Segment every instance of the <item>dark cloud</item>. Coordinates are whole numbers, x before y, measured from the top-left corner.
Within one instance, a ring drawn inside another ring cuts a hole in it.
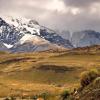
[[[90,7],[91,5],[95,3],[99,3],[100,1],[100,0],[63,0],[64,2],[67,6],[80,7]]]

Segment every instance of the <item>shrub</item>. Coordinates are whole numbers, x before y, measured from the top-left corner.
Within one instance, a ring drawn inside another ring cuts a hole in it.
[[[36,100],[37,100],[38,96],[37,95],[32,97],[31,98],[31,99]]]
[[[10,100],[16,100],[16,98],[12,96],[11,95]]]
[[[46,93],[43,93],[39,96],[41,97],[45,100],[47,100],[49,96],[49,93],[45,92]]]
[[[94,80],[93,85],[95,86],[99,88],[100,88],[100,77],[98,77]]]
[[[16,98],[12,96],[11,97],[7,97],[3,100],[16,100]]]
[[[99,76],[99,72],[95,69],[91,69],[93,70],[83,72],[81,75],[81,80],[80,78],[81,84],[81,86],[84,87],[88,85],[95,79]]]
[[[5,98],[4,100],[11,100],[9,98]]]
[[[66,90],[62,92],[61,96],[62,100],[63,100],[67,99],[70,94],[69,91]]]

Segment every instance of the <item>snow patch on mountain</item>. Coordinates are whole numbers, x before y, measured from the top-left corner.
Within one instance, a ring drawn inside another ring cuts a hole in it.
[[[23,44],[27,42],[31,42],[35,45],[36,44],[37,45],[49,43],[50,42],[38,36],[30,34],[26,34],[20,39],[19,43],[20,41],[20,44]]]
[[[3,43],[5,47],[6,46],[8,49],[13,47],[14,46],[9,44]]]

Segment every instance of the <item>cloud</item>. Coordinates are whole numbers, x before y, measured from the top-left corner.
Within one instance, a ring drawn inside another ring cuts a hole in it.
[[[74,31],[78,30],[89,29],[93,29],[99,31],[100,31],[100,27],[99,29],[100,23],[100,0],[0,0],[0,16],[7,16],[22,17],[31,18],[36,20],[40,22],[39,23],[53,29],[68,30]]]
[[[74,7],[89,7],[93,4],[95,3],[99,3],[100,1],[100,0],[62,0],[64,1],[66,5]]]

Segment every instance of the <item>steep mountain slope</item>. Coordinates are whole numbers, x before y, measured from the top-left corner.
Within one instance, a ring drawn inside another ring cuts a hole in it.
[[[7,23],[1,18],[0,19],[0,42],[12,45],[20,40],[24,34],[22,33],[17,29],[16,28],[14,25],[10,25]]]
[[[59,48],[57,47],[71,48],[73,47],[71,43],[70,44],[69,40],[64,39],[53,31],[43,26],[40,26],[38,22],[34,20],[24,19],[26,18],[20,19],[15,19],[7,20],[3,20],[1,17],[0,20],[0,42],[4,44],[5,44],[5,45],[9,50],[13,50],[17,52],[17,46],[18,48],[20,47],[24,50],[23,51],[27,48],[29,48],[28,52],[29,51],[34,51],[34,47],[37,47],[38,45],[38,51],[42,51],[46,49],[46,50],[52,47],[54,47]],[[40,48],[39,50],[39,46],[41,46]],[[20,49],[18,49],[18,50],[19,51]],[[24,48],[23,46],[24,44]],[[57,46],[54,46],[55,45]]]
[[[41,29],[40,33],[42,36],[43,37],[47,40],[51,42],[52,43],[56,44],[60,46],[62,46],[66,48],[72,48],[73,46],[70,42],[69,40],[64,39],[60,36],[56,34],[52,31],[50,35],[49,32],[47,30],[43,29]]]

